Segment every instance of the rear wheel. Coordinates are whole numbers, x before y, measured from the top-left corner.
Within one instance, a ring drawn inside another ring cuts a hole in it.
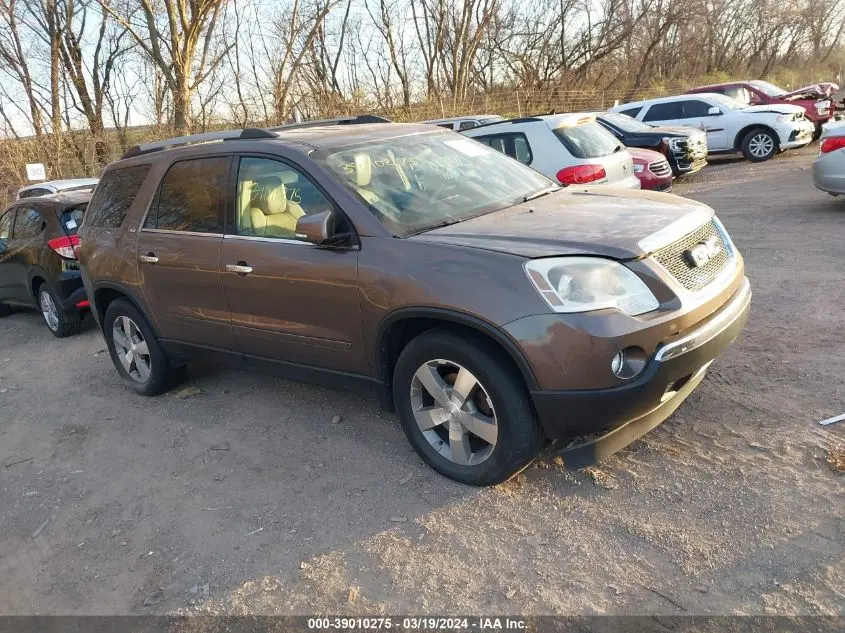
[[[773,132],[764,128],[759,128],[750,131],[743,139],[741,148],[744,158],[752,162],[762,162],[768,160],[778,153],[779,145],[778,140]]]
[[[146,395],[156,395],[165,391],[172,386],[179,374],[174,368],[158,343],[154,333],[146,320],[134,306],[125,300],[117,299],[108,306],[103,324],[104,334],[113,363],[126,384],[139,394]]]
[[[10,315],[12,311],[10,306],[0,303],[0,318],[2,318]]]
[[[398,415],[407,438],[426,463],[446,477],[471,485],[492,485],[507,480],[530,464],[543,446],[544,440],[521,377],[487,341],[444,329],[435,329],[422,334],[410,342],[401,353],[395,368],[393,389]]]
[[[62,338],[71,335],[76,334],[80,331],[81,323],[81,315],[75,310],[67,311],[61,308],[61,305],[48,284],[44,283],[38,288],[38,305],[49,331],[58,338]]]

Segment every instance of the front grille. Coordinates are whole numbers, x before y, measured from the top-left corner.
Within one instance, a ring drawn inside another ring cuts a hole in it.
[[[649,164],[649,169],[655,176],[660,177],[665,177],[671,175],[671,168],[666,160],[659,160],[661,161],[656,161]]]
[[[694,292],[700,290],[714,280],[727,264],[730,258],[721,234],[712,220],[691,233],[654,253],[653,258],[671,273],[675,279],[686,289]],[[715,236],[720,247],[719,252],[703,265],[696,267],[687,260],[686,251],[711,236]]]

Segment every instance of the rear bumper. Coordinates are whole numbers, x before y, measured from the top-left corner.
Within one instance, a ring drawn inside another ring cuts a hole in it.
[[[82,303],[87,301],[87,295],[80,274],[75,272],[67,272],[62,274],[61,278],[53,282],[52,284],[62,308],[67,311],[82,309],[87,309],[87,303]]]
[[[667,340],[659,347],[641,376],[628,384],[608,389],[565,391],[533,391],[531,395],[540,421],[548,439],[572,440],[562,452],[566,465],[576,468],[598,462],[637,439],[669,417],[700,382],[708,365],[737,338],[748,318],[751,299],[750,286],[746,278],[725,306],[704,322]]]
[[[812,166],[812,172],[813,182],[816,188],[829,193],[838,194],[845,194],[845,150],[838,150],[827,154],[821,154],[814,162]]]

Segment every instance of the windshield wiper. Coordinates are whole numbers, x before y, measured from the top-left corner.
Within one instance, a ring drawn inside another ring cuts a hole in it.
[[[523,197],[523,202],[527,202],[541,197],[549,194],[553,192],[557,191],[562,188],[558,186],[551,186],[527,195]]]

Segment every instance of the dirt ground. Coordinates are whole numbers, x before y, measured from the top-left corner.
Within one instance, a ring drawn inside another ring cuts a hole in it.
[[[845,411],[845,202],[812,189],[809,170],[815,146],[760,165],[721,160],[675,190],[715,207],[745,257],[754,292],[753,313],[743,336],[712,368],[703,383],[668,422],[599,467],[568,473],[548,454],[514,481],[483,491],[453,483],[424,466],[406,442],[393,416],[380,412],[374,399],[223,368],[195,366],[182,390],[149,400],[124,390],[92,322],[77,338],[54,340],[34,312],[19,312],[0,322],[0,612],[7,614],[287,613],[740,614],[845,614],[845,422],[822,428],[816,422]]]

